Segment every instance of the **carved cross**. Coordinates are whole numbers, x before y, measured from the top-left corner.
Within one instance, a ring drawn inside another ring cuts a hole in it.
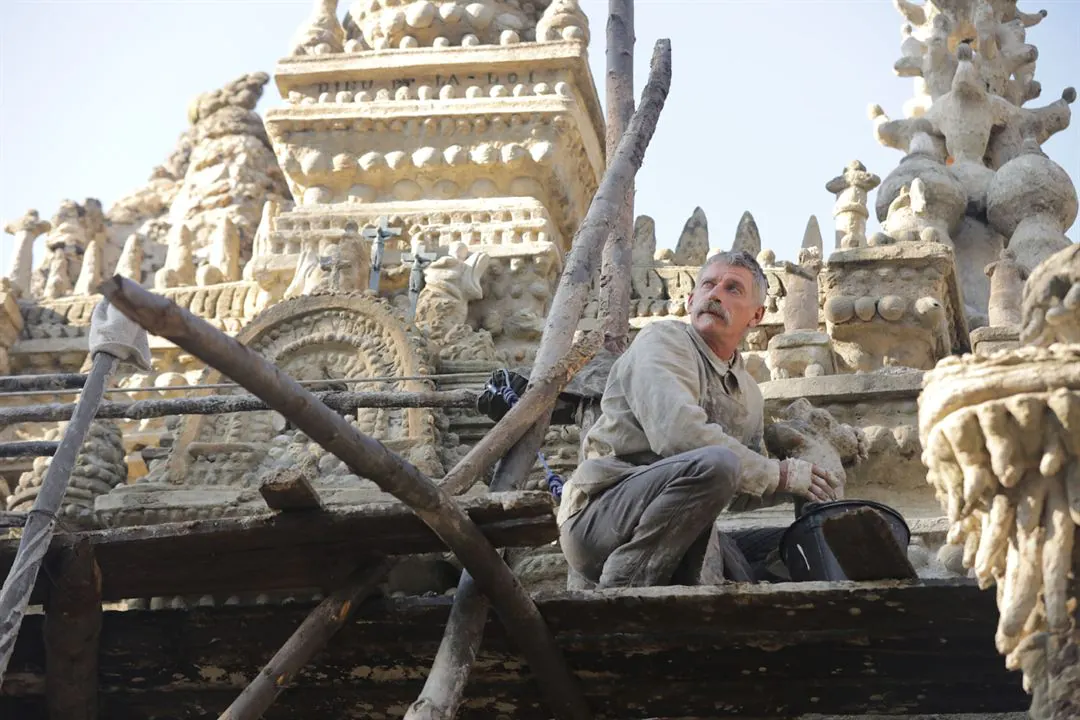
[[[402,232],[401,228],[390,228],[386,216],[381,216],[377,221],[377,227],[366,227],[362,233],[363,237],[371,241],[372,245],[371,262],[371,273],[369,286],[373,291],[379,292],[380,276],[386,240],[392,237],[399,236]]]
[[[408,290],[410,306],[409,319],[414,320],[419,295],[425,284],[425,280],[423,270],[425,265],[429,264],[439,257],[434,253],[430,253],[414,250],[414,252],[402,254],[402,263],[412,262],[412,266],[409,279]]]

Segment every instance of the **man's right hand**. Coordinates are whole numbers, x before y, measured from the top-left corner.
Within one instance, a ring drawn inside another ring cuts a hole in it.
[[[795,458],[790,458],[780,462],[780,476],[777,491],[788,493],[818,502],[828,502],[842,497],[842,488],[840,482],[829,472],[823,468]]]

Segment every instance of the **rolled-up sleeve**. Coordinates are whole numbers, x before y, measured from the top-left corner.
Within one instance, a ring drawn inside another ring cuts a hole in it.
[[[626,352],[632,354],[623,379],[627,400],[654,453],[666,457],[707,446],[721,446],[734,452],[740,461],[739,491],[757,496],[774,493],[779,481],[779,463],[754,452],[726,432],[721,425],[709,422],[705,411],[699,404],[702,380],[699,376],[698,352],[685,332],[679,329],[663,328],[658,324],[641,331],[653,336],[648,338],[639,337]]]

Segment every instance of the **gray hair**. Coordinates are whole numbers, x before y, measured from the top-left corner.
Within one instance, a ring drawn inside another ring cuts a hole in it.
[[[767,281],[763,269],[754,257],[746,251],[738,250],[720,251],[709,257],[699,271],[695,286],[700,279],[701,273],[709,266],[715,264],[722,264],[732,267],[740,267],[749,271],[752,277],[759,301],[764,306],[767,294]]]

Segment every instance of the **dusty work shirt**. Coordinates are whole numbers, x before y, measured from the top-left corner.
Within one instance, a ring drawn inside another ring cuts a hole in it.
[[[581,463],[564,488],[558,514],[559,526],[585,507],[589,499],[620,481],[631,468],[711,444],[731,449],[741,461],[738,494],[731,508],[768,503],[779,482],[779,462],[763,456],[763,400],[758,386],[746,370],[741,356],[737,352],[730,363],[719,358],[689,323],[665,319],[646,326],[611,368],[601,403],[601,415],[582,440]]]

